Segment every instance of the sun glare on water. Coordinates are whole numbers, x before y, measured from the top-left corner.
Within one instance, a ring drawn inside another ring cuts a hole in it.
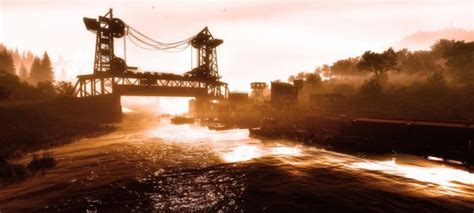
[[[167,114],[176,115],[186,113],[188,110],[188,106],[189,98],[173,97],[143,97],[129,96],[125,96],[121,98],[122,108],[123,113],[133,112],[150,112],[158,114]]]
[[[124,106],[122,106],[122,112],[125,113],[133,112],[134,111]]]
[[[167,98],[161,97],[159,103],[159,108],[157,112],[158,113],[166,113],[174,115],[181,114],[188,112],[188,105],[189,99],[187,98],[165,97]]]
[[[398,164],[394,161],[382,161],[380,162],[357,162],[350,165],[350,167],[360,169],[376,171],[396,175],[423,182],[428,183],[436,184],[443,192],[447,192],[449,195],[449,191],[454,192],[462,191],[459,189],[467,185],[474,186],[474,174],[465,171],[447,167],[425,167],[419,166]]]
[[[277,146],[279,147],[275,147],[271,148],[271,153],[275,155],[284,155],[295,156],[300,154],[301,152],[301,150],[297,148],[293,147],[287,147]]]
[[[251,160],[256,158],[265,157],[273,155],[277,155],[294,156],[300,155],[301,151],[300,149],[292,147],[281,146],[271,147],[267,148],[254,145],[243,145],[235,147],[232,151],[227,153],[223,153],[222,157],[224,161],[232,163],[234,162],[238,162]]]
[[[260,157],[262,156],[262,152],[259,148],[255,146],[246,145],[244,146],[240,146],[235,148],[232,152],[223,154],[223,159],[227,162],[236,162],[245,161]]]

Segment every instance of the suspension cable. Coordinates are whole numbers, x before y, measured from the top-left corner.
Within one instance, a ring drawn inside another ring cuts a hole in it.
[[[126,36],[130,38],[128,39],[134,40],[135,46],[138,43],[143,44],[137,46],[144,47],[141,45],[145,45],[147,47],[146,49],[160,50],[167,51],[165,50],[170,50],[174,52],[177,51],[181,51],[185,49],[190,45],[189,42],[176,44],[171,46],[172,45],[166,46],[162,46],[154,44],[151,43],[146,41],[132,33],[130,33]]]
[[[148,45],[148,44],[142,42],[140,45],[139,41],[140,42],[142,41],[138,38],[134,36],[129,34],[127,36],[134,45],[142,49],[147,50],[157,50],[175,53],[184,51],[186,49],[191,45],[189,43],[183,46],[179,47],[178,46],[170,48],[160,48],[152,45]],[[147,46],[143,46],[144,43]]]
[[[168,43],[157,41],[151,38],[140,32],[134,28],[128,25],[126,25],[129,30],[127,30],[127,36],[133,44],[143,49],[150,50],[158,50],[170,52],[179,52],[183,51],[189,47],[190,45],[190,41],[197,35],[194,35],[190,37],[180,41]]]

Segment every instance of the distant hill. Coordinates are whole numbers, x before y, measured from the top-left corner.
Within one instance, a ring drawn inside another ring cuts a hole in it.
[[[398,42],[394,44],[395,47],[400,48],[407,48],[411,50],[421,50],[428,49],[438,40],[442,39],[459,40],[470,41],[474,41],[474,30],[468,30],[462,29],[451,28],[435,31],[419,31],[407,36],[403,38]]]

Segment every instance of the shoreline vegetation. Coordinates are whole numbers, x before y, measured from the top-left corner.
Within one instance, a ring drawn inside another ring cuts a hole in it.
[[[72,98],[63,97],[53,99],[28,103],[8,103],[0,104],[0,116],[2,119],[0,122],[0,133],[3,137],[0,140],[0,158],[9,159],[20,156],[25,152],[37,151],[46,148],[59,144],[63,144],[78,137],[90,136],[92,137],[113,131],[114,127],[95,118],[81,115],[86,113],[74,105]]]
[[[299,105],[322,113],[353,115],[360,117],[373,117],[446,121],[468,121],[474,119],[474,95],[474,42],[447,40],[442,39],[433,44],[430,50],[414,51],[403,49],[396,51],[390,48],[380,53],[367,51],[360,56],[343,59],[327,65],[320,66],[310,72],[301,72],[288,78],[289,84],[299,80],[304,82],[298,97]]]
[[[105,97],[100,99],[86,100],[79,100],[68,96],[73,88],[71,82],[55,81],[53,68],[49,56],[46,51],[41,58],[28,53],[21,55],[17,51],[9,50],[0,43],[0,184],[17,180],[26,177],[39,170],[55,167],[55,160],[51,153],[44,154],[48,151],[43,151],[42,157],[34,157],[27,166],[9,163],[28,153],[33,153],[33,157],[40,150],[47,150],[52,147],[68,143],[82,137],[93,137],[111,132],[115,127],[109,124],[120,120],[120,109],[110,107],[119,104],[112,102],[121,100],[115,97]]]
[[[325,146],[380,152],[388,152],[395,151],[426,156],[433,155],[448,160],[454,160],[473,165],[472,148],[474,110],[474,42],[459,41],[442,39],[433,44],[430,50],[414,51],[403,49],[395,51],[391,48],[379,53],[366,50],[361,56],[339,60],[330,65],[323,65],[310,72],[301,72],[288,78],[288,82],[276,81],[272,82],[271,101],[272,112],[267,109],[262,109],[262,117],[268,117],[273,124],[250,130],[255,135],[275,137],[297,138],[306,141],[317,141]],[[274,95],[273,84],[280,85],[280,91],[276,90]],[[332,123],[341,124],[334,128]],[[294,92],[296,87],[299,92]],[[265,100],[265,96],[259,98]]]
[[[82,108],[77,106],[71,98],[63,97],[37,101],[8,102],[0,103],[0,140],[0,185],[6,183],[25,178],[35,171],[39,170],[44,166],[49,167],[54,164],[54,156],[50,153],[46,155],[47,150],[52,147],[72,142],[80,138],[95,137],[112,132],[116,129],[113,125],[105,123],[93,116],[86,116],[88,112]],[[30,153],[34,153],[41,152],[43,149],[43,157],[36,157],[29,163],[36,166],[32,169],[28,168],[24,165],[15,164],[8,162]]]

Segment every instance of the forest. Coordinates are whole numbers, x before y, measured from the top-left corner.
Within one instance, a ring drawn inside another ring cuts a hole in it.
[[[316,94],[337,94],[345,98],[336,102],[327,105],[321,110],[332,113],[360,116],[403,118],[429,120],[474,120],[474,58],[474,42],[470,42],[451,40],[438,40],[429,50],[417,51],[411,51],[407,49],[403,49],[396,51],[390,48],[380,53],[369,51],[364,52],[361,56],[353,57],[337,61],[330,65],[325,65],[318,67],[312,72],[303,72],[290,76],[287,81],[304,80],[305,84],[300,95],[300,102],[307,107],[311,107],[310,96]]]
[[[41,57],[35,56],[30,52],[23,52],[21,55],[18,50],[10,50],[0,44],[0,101],[28,101],[45,99],[65,95],[72,89],[72,85],[68,82],[60,81],[55,81],[51,60],[47,52],[45,52]]]
[[[51,61],[46,51],[41,57],[35,56],[29,52],[19,54],[17,50],[11,51],[0,44],[0,136],[0,170],[5,160],[19,156],[27,152],[41,150],[58,143],[70,142],[74,137],[104,133],[114,129],[103,125],[92,116],[85,116],[86,112],[73,98],[68,96],[69,92],[73,89],[71,83],[62,81],[55,81]]]

